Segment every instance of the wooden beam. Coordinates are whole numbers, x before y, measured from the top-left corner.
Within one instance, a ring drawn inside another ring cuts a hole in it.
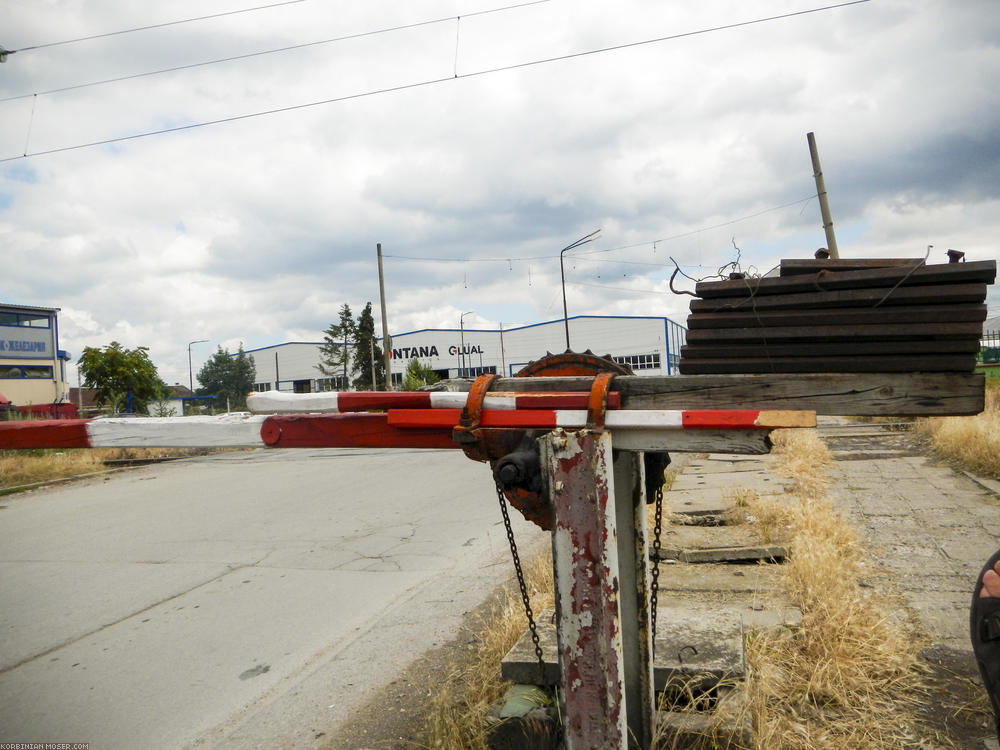
[[[688,330],[687,343],[694,344],[724,342],[743,343],[761,342],[760,343],[799,341],[806,342],[832,342],[836,341],[928,339],[934,337],[947,338],[981,336],[982,324],[977,322],[953,323],[926,323],[912,326],[907,324],[822,326],[782,326],[767,328],[749,328],[737,327]]]
[[[818,272],[822,270],[840,272],[844,271],[863,270],[900,266],[908,269],[926,264],[923,258],[907,258],[905,259],[781,259],[779,268],[780,276],[798,275]]]
[[[718,312],[738,310],[820,309],[861,307],[868,308],[927,303],[940,305],[984,302],[987,292],[987,283],[969,283],[965,284],[945,284],[918,286],[889,286],[855,289],[847,289],[775,295],[749,295],[745,286],[741,293],[733,296],[691,300],[690,307],[691,313]]]
[[[754,358],[732,358],[725,356],[717,358],[682,358],[679,364],[679,371],[685,375],[728,373],[854,373],[875,372],[884,373],[939,372],[970,373],[976,365],[976,354],[947,355],[926,353],[909,355],[819,357],[797,356],[792,357],[762,356]]]
[[[822,415],[890,416],[937,416],[978,414],[984,409],[985,376],[980,373],[930,373],[812,374],[753,375],[708,375],[643,377],[621,376],[615,378],[612,387],[623,395],[623,409],[798,409],[813,410]],[[579,391],[589,387],[592,378],[541,378],[504,378],[496,380],[491,391]]]
[[[808,342],[784,344],[768,342],[766,347],[759,344],[727,344],[687,345],[681,347],[682,364],[686,359],[724,358],[728,359],[747,358],[758,358],[766,354],[773,357],[817,357],[910,354],[977,354],[981,347],[980,337],[971,336],[963,339],[941,339],[927,340],[812,343]]]
[[[927,304],[879,308],[853,308],[826,310],[811,310],[793,309],[776,311],[748,310],[690,314],[687,320],[688,330],[747,327],[752,328],[767,328],[788,326],[803,327],[816,327],[820,332],[831,326],[868,326],[902,324],[913,328],[916,335],[925,323],[983,322],[987,316],[987,306],[982,304],[948,305]]]
[[[752,293],[757,295],[820,292],[838,289],[873,287],[913,286],[923,284],[994,283],[996,274],[996,262],[991,260],[963,263],[922,266],[915,269],[899,268],[883,268],[867,270],[835,272],[824,272],[796,276],[759,278],[697,283],[694,291],[698,297],[709,298],[746,295]]]

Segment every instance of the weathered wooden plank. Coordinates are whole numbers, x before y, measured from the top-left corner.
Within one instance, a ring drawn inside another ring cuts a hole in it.
[[[815,327],[902,324],[981,322],[987,318],[987,308],[985,304],[901,306],[886,308],[854,308],[830,310],[798,310],[766,311],[756,310],[691,314],[687,320],[688,330],[714,328],[734,328],[738,327],[765,328],[784,326],[817,326]]]
[[[680,373],[688,375],[723,373],[851,373],[874,372],[892,373],[915,372],[972,372],[977,361],[974,354],[961,355],[900,355],[877,357],[767,357],[732,359],[726,358],[682,359],[679,364]]]
[[[847,289],[819,292],[815,291],[793,294],[750,296],[744,286],[741,295],[730,297],[715,297],[711,299],[695,299],[690,302],[691,313],[722,312],[733,310],[824,309],[829,308],[891,306],[921,303],[948,304],[981,303],[986,299],[987,287],[984,283],[890,287],[875,287],[859,289]]]
[[[841,272],[845,271],[862,270],[902,266],[908,269],[925,264],[924,258],[908,258],[906,259],[782,259],[780,263],[779,272],[781,276],[799,275],[803,274],[816,273],[820,271],[834,271]]]
[[[837,272],[826,272],[786,277],[772,277],[711,282],[699,282],[695,288],[696,296],[703,298],[734,296],[750,293],[762,295],[825,291],[839,289],[874,287],[891,287],[898,283],[902,286],[911,286],[923,284],[974,283],[994,283],[996,274],[996,262],[991,260],[964,263],[923,266],[915,269],[895,268]]]
[[[978,322],[966,323],[926,323],[918,325],[893,324],[881,325],[807,326],[782,326],[767,328],[753,328],[743,327],[688,330],[687,341],[692,344],[730,342],[736,343],[773,342],[827,342],[865,340],[889,340],[928,339],[934,337],[968,337],[981,335],[982,327]]]
[[[978,414],[984,407],[985,377],[980,373],[814,374],[755,375],[621,376],[614,379],[612,387],[623,395],[623,408],[646,409],[808,409],[824,415],[890,416],[937,416]],[[589,388],[593,378],[581,377],[498,378],[491,391],[576,391]]]
[[[764,352],[773,357],[859,356],[866,355],[927,354],[976,354],[981,346],[980,338],[971,336],[963,339],[915,339],[904,341],[861,341],[825,343],[809,342],[782,344],[769,342],[765,347],[760,344],[685,345],[681,347],[682,362],[686,359],[725,358],[758,358]]]

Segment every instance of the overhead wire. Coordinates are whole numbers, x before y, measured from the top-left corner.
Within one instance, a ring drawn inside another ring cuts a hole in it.
[[[791,18],[866,3],[871,0],[847,0],[840,3],[723,25],[644,40],[495,67],[467,73],[457,74],[387,87],[321,100],[171,127],[38,151],[30,154],[26,153],[20,156],[0,158],[0,163],[36,156],[48,155],[150,137],[289,112],[335,103],[427,87],[443,83],[484,76],[637,47]]]
[[[200,21],[268,9],[281,6],[304,2],[308,0],[282,0],[282,1],[264,5],[190,18],[154,24],[70,39],[54,42],[38,44],[13,50],[6,50],[5,54],[11,54],[70,44],[102,38]]]
[[[728,220],[724,222],[653,240],[588,251],[581,251],[569,257],[574,260],[620,264],[651,266],[667,266],[666,262],[658,263],[582,257],[591,254],[638,248],[682,238],[756,218],[769,213],[798,205],[816,198],[816,193],[805,198],[771,207],[748,215]],[[383,257],[401,260],[465,263],[528,261],[534,260],[558,258],[557,254],[526,256],[501,256],[485,258],[458,258],[415,256],[384,254]]]
[[[4,102],[27,98],[33,96],[54,94],[102,85],[231,62],[269,55],[293,51],[324,45],[417,28],[425,26],[460,20],[462,16],[450,16],[387,27],[309,42],[191,63],[65,86],[32,93],[21,94],[0,98],[0,102]],[[531,0],[527,2],[467,13],[463,16],[468,17],[484,15],[550,2],[552,0]],[[455,70],[457,75],[458,42],[456,37]],[[293,0],[300,3],[305,0]]]

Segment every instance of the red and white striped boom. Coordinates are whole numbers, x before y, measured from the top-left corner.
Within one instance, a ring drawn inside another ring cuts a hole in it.
[[[104,418],[0,423],[0,449],[110,447],[351,447],[456,448],[451,431],[458,425],[466,394],[442,392],[420,393],[361,392],[333,394],[315,394],[318,398],[251,398],[254,410],[267,405],[286,413],[172,418]],[[815,424],[814,412],[749,410],[610,410],[604,421],[618,443],[638,450],[644,442],[650,450],[683,449],[698,431],[728,431],[741,433]],[[580,429],[587,425],[586,393],[524,393],[486,396],[480,420],[481,427],[549,430],[555,428]],[[613,407],[620,406],[620,399],[613,392],[608,399]],[[329,412],[307,414],[311,410]]]

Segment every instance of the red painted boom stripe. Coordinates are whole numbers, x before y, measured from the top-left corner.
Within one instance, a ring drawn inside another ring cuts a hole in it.
[[[431,408],[430,392],[340,392],[337,397],[338,409],[342,412],[353,412],[371,410],[382,410],[388,408],[412,409],[417,408]]]
[[[760,414],[760,410],[684,410],[682,417],[683,427],[690,429],[725,429],[729,428],[748,429],[754,429],[759,427],[756,422]]]
[[[389,425],[387,414],[335,414],[331,415],[302,415],[272,416],[265,421],[261,429],[261,436],[267,447],[286,448],[327,447],[456,448],[461,447],[452,440],[450,429],[400,429]],[[451,426],[458,423],[457,417],[452,421]]]
[[[86,427],[90,420],[78,419],[76,420],[43,420],[5,423],[0,428],[0,449],[63,448],[91,448]]]
[[[460,423],[462,409],[401,409],[388,411],[388,422],[390,426],[401,428],[408,432],[415,428],[426,428],[449,431]],[[494,427],[517,428],[556,428],[556,415],[554,411],[548,410],[532,409],[528,410],[482,410],[480,426],[485,428]]]
[[[589,405],[589,394],[581,393],[548,393],[526,394],[522,393],[515,397],[516,409],[535,409],[568,410],[587,409]],[[609,392],[607,403],[607,409],[619,409],[621,405],[621,397],[619,392]],[[491,393],[487,395],[500,395]]]

